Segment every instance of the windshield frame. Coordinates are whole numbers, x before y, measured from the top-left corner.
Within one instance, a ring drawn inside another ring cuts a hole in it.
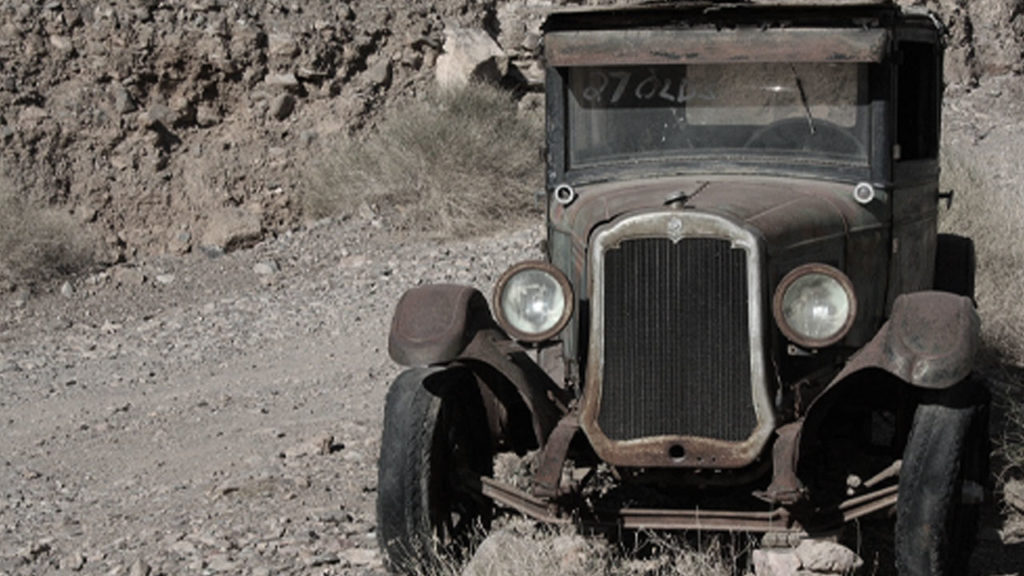
[[[570,170],[626,163],[652,163],[690,159],[727,159],[735,163],[792,162],[838,166],[865,167],[870,157],[868,66],[858,63],[744,63],[609,67],[567,67],[567,113],[565,117],[567,166]]]
[[[722,174],[788,176],[854,182],[881,179],[888,172],[884,152],[888,125],[887,84],[890,73],[886,67],[892,32],[884,28],[734,29],[721,31],[671,28],[665,29],[576,30],[550,33],[545,37],[545,51],[548,67],[546,82],[548,126],[548,182],[551,187],[563,182],[582,183],[665,175]],[[571,68],[590,66],[640,66],[738,62],[864,63],[867,96],[857,121],[867,147],[866,162],[849,162],[799,155],[731,155],[718,153],[668,156],[648,159],[626,158],[622,161],[583,166],[569,164],[569,72]]]

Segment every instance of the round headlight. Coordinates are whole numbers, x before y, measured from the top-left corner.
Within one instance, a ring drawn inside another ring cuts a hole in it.
[[[524,262],[514,266],[502,275],[495,288],[495,308],[499,323],[514,339],[532,342],[543,341],[556,335],[567,323],[572,311],[572,295],[569,282],[559,270],[546,262]]]
[[[825,264],[806,264],[795,269],[785,276],[776,290],[773,305],[773,312],[780,329],[787,338],[799,345],[811,348],[825,347],[840,341],[848,332],[856,315],[856,302],[851,281],[840,271]]]

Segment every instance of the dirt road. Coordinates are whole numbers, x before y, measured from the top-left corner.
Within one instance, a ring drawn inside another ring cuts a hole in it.
[[[404,289],[420,281],[459,281],[488,286],[512,260],[523,257],[539,239],[539,229],[501,232],[500,236],[459,243],[399,239],[370,222],[334,221],[244,251],[216,257],[201,254],[115,269],[63,287],[56,294],[6,297],[0,319],[0,574],[84,573],[89,574],[358,574],[382,572],[374,535],[375,468],[384,393],[397,370],[386,355],[387,324],[393,304]]]

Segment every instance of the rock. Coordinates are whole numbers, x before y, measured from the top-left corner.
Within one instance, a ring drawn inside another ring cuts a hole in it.
[[[508,70],[508,58],[497,42],[483,30],[452,28],[445,31],[444,53],[437,58],[435,76],[441,87],[457,87],[465,85],[472,80],[497,81],[504,77]]]
[[[568,574],[577,571],[580,566],[585,566],[592,552],[592,548],[583,536],[573,533],[571,534],[559,534],[553,537],[550,542],[553,557],[558,561],[559,573]]]
[[[527,540],[526,545],[531,544],[528,540],[508,530],[501,529],[493,532],[482,542],[471,559],[462,570],[461,576],[496,576],[511,575],[516,573],[516,569],[511,567],[509,558],[514,557],[519,553],[526,553],[523,540]]]
[[[20,367],[16,363],[11,360],[3,358],[0,358],[0,374],[11,372],[11,373],[20,371]]]
[[[386,89],[390,84],[392,77],[392,71],[390,59],[385,58],[381,58],[365,72],[364,79],[372,90]]]
[[[70,298],[74,296],[75,291],[73,287],[69,281],[66,281],[62,283],[60,290],[61,295],[66,298]]]
[[[82,570],[85,565],[86,561],[85,557],[80,553],[75,552],[67,555],[60,560],[59,566],[62,571],[74,571],[76,572]]]
[[[860,568],[864,562],[857,554],[848,548],[838,543],[825,540],[806,539],[802,541],[795,551],[796,555],[800,561],[802,568],[815,572],[849,574]]]
[[[152,570],[151,566],[141,559],[138,559],[132,563],[128,571],[128,576],[149,576]]]
[[[281,120],[285,120],[294,111],[296,102],[295,97],[290,94],[281,94],[274,98],[270,105],[269,112],[274,119]]]
[[[28,105],[18,112],[18,122],[22,124],[32,125],[40,122],[50,117],[50,115],[43,107]]]
[[[1024,481],[1014,479],[1010,479],[1004,486],[1003,492],[1004,494],[1004,501],[1019,512],[1024,513]]]
[[[72,53],[74,49],[71,39],[66,36],[60,35],[50,35],[49,40],[50,46],[54,48],[58,52],[66,55]]]
[[[136,267],[119,266],[112,269],[111,278],[116,285],[129,286],[138,286],[144,284],[147,280],[146,276],[142,270]]]
[[[580,575],[605,572],[593,561],[611,552],[607,549],[601,550],[594,547],[599,545],[575,533],[562,533],[554,535],[543,535],[535,530],[528,522],[514,522],[491,533],[481,544],[462,572],[462,576],[507,576],[548,572],[566,575]]]
[[[186,254],[192,249],[192,234],[186,230],[182,230],[175,234],[168,243],[167,249],[170,253],[179,254]]]
[[[521,49],[531,52],[537,51],[540,43],[541,27],[547,14],[554,8],[550,1],[524,0],[512,0],[503,3],[498,8],[496,14],[499,25],[500,34],[497,40],[503,46],[511,50]]]
[[[265,77],[265,82],[268,87],[292,91],[297,91],[301,88],[301,84],[295,74],[291,73],[282,73],[280,74],[270,74]]]
[[[226,208],[212,213],[202,236],[202,244],[225,252],[255,244],[262,236],[262,225],[258,216],[240,208]]]
[[[753,551],[754,574],[757,576],[790,576],[796,573],[801,567],[801,560],[792,549],[757,549]]]
[[[162,126],[165,129],[173,126],[176,116],[175,112],[168,106],[161,104],[153,104],[143,113],[139,119],[142,126],[148,129],[156,129]]]
[[[328,553],[326,554],[320,554],[312,555],[305,559],[305,563],[307,566],[312,568],[338,564],[342,561],[341,560],[338,555]]]
[[[174,282],[176,277],[172,274],[160,274],[155,277],[156,282],[162,285],[168,285]]]
[[[205,563],[207,570],[217,573],[238,573],[239,564],[226,554],[218,554],[207,558]]]
[[[335,442],[334,436],[330,434],[323,434],[323,435],[312,438],[299,445],[286,449],[283,454],[285,458],[291,459],[314,455],[327,455],[344,448],[344,445]]]
[[[196,124],[201,127],[205,128],[213,126],[221,122],[221,116],[216,107],[204,104],[198,106],[196,109]]]
[[[539,89],[543,87],[545,82],[545,68],[538,60],[517,60],[511,63],[515,71],[518,75],[521,82],[534,89]]]
[[[272,275],[280,270],[279,264],[274,260],[269,260],[265,261],[259,262],[253,266],[253,272],[258,275],[264,276]]]
[[[292,59],[300,53],[299,44],[291,34],[273,32],[267,35],[267,47],[268,53],[271,58],[286,59]]]

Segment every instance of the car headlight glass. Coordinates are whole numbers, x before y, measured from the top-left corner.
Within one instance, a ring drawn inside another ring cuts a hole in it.
[[[551,338],[564,327],[571,313],[572,300],[568,281],[560,271],[545,262],[526,262],[515,266],[503,275],[496,287],[496,310],[500,325],[515,338],[527,341],[539,341]]]
[[[856,312],[856,303],[851,282],[843,273],[833,267],[822,264],[809,264],[796,269],[785,277],[778,287],[773,308],[776,320],[785,336],[797,344],[813,348],[828,346],[842,339],[850,329]]]

